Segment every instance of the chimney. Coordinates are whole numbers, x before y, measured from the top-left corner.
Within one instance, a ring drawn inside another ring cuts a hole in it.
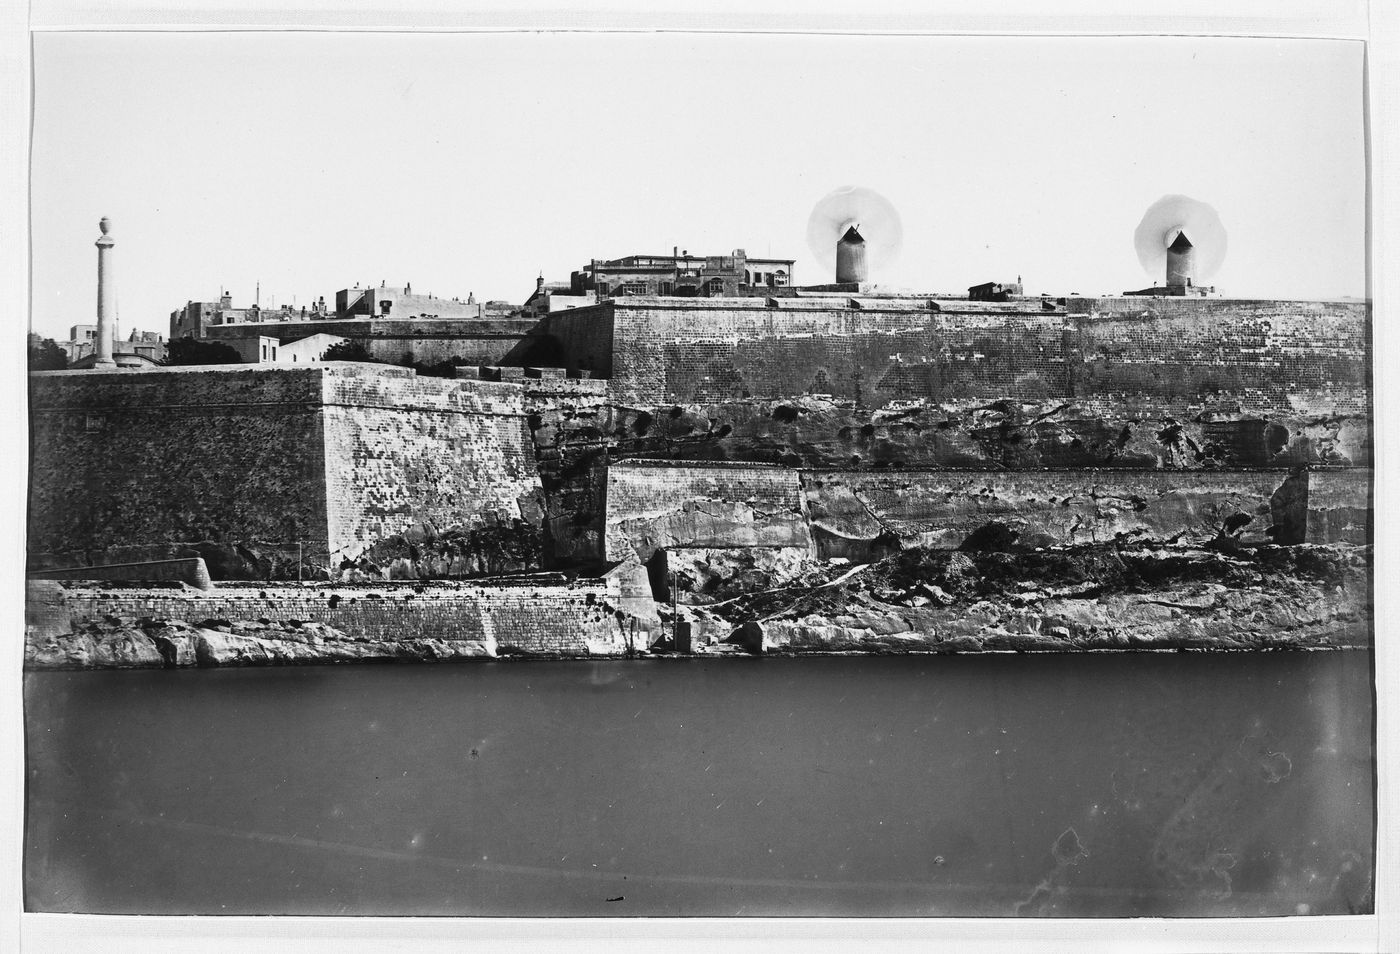
[[[1166,286],[1184,287],[1192,285],[1194,276],[1194,248],[1184,231],[1179,231],[1174,241],[1168,246],[1166,264]]]
[[[865,243],[858,231],[858,225],[851,225],[837,243],[836,270],[836,283],[860,283],[869,280],[865,253]]]
[[[115,297],[113,253],[114,241],[110,236],[110,219],[104,216],[99,223],[101,235],[95,243],[98,249],[98,291],[97,314],[97,338],[95,346],[95,368],[115,368],[116,364],[113,358],[113,324],[115,317]]]

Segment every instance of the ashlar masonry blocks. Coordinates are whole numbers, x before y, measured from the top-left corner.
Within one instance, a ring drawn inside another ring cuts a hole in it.
[[[240,365],[133,372],[47,372],[31,376],[32,444],[29,553],[61,563],[105,562],[108,552],[170,554],[181,547],[210,542],[251,551],[293,548],[310,567],[333,568],[387,536],[426,524],[441,529],[538,521],[540,492],[519,385],[419,377],[407,368],[332,362],[305,369],[261,369]]]

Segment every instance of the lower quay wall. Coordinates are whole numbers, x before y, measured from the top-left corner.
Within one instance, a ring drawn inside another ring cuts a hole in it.
[[[811,535],[804,515],[799,474],[787,468],[757,465],[669,465],[646,462],[619,462],[607,467],[605,559],[649,561],[657,551],[673,547],[811,547]]]
[[[625,610],[620,580],[612,579],[557,585],[469,586],[437,583],[429,587],[239,586],[224,584],[207,593],[159,588],[98,588],[88,584],[30,583],[25,614],[31,642],[60,636],[108,617],[182,620],[196,625],[209,620],[317,623],[329,626],[350,639],[395,642],[422,640],[469,641],[492,647],[488,655],[578,656],[623,654],[633,639],[645,647],[654,622],[635,617]]]
[[[1245,544],[1368,543],[1371,519],[1369,471],[1360,469],[1319,472],[1103,470],[993,472],[947,471],[853,472],[690,464],[632,463],[613,464],[607,471],[606,558],[647,562],[660,550],[755,547],[804,549],[820,558],[873,559],[907,547],[1001,549],[1125,543],[1200,545],[1226,537]]]
[[[1290,475],[1285,472],[1177,472],[1113,471],[1085,472],[844,474],[818,471],[803,473],[803,489],[819,556],[861,556],[882,543],[940,548],[971,546],[988,549],[1147,541],[1201,544],[1228,532],[1247,543],[1273,543],[1284,517],[1273,499]]]

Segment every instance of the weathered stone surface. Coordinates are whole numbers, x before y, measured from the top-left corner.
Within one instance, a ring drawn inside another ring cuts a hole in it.
[[[355,639],[328,627],[306,624],[235,621],[201,625],[179,620],[112,618],[84,625],[79,632],[40,636],[32,630],[26,648],[26,667],[34,669],[74,669],[224,667],[379,661],[449,661],[497,656],[495,639],[459,640],[432,639],[384,640]]]
[[[959,548],[974,534],[993,524],[1004,529],[1005,546],[980,546],[984,549],[1028,548],[1126,540],[1206,542],[1224,533],[1247,542],[1271,542],[1274,514],[1270,498],[1288,476],[1286,472],[1049,471],[1004,473],[926,471],[870,473],[809,472],[803,474],[803,493],[820,553],[852,556],[851,546],[860,540],[872,544],[892,538],[907,546]]]
[[[215,579],[331,579],[344,562],[421,524],[464,530],[461,547],[482,546],[457,561],[457,569],[514,564],[538,567],[543,504],[519,385],[507,383],[418,377],[408,369],[333,361],[302,369],[237,366],[153,370],[141,373],[50,372],[31,378],[33,411],[29,550],[38,567],[201,555]],[[494,531],[518,521],[536,528],[533,535],[517,535],[504,550]],[[407,574],[422,575],[408,557]]]
[[[704,403],[747,398],[776,399],[805,394],[826,394],[876,407],[909,400],[1031,401],[1101,397],[1116,402],[1195,400],[1239,401],[1252,413],[1364,414],[1368,400],[1369,305],[1362,302],[1256,301],[1229,299],[1072,298],[1046,306],[1034,299],[993,306],[962,300],[833,297],[829,299],[656,299],[628,297],[545,317],[539,332],[556,346],[561,365],[611,378],[618,399],[645,404]]]
[[[1184,548],[1122,551],[1102,546],[1026,554],[908,551],[853,573],[840,566],[809,574],[786,588],[735,601],[687,608],[699,630],[729,630],[726,640],[763,652],[870,652],[874,653],[1158,649],[1250,649],[1363,647],[1371,645],[1370,550],[1363,546],[1270,547],[1230,554]]]
[[[623,462],[608,467],[606,558],[646,563],[656,550],[674,547],[807,547],[811,541],[802,507],[798,473],[781,467],[750,465],[661,466]]]
[[[619,455],[666,459],[761,461],[816,468],[959,468],[963,469],[1114,468],[1218,469],[1224,467],[1286,467],[1308,464],[1368,466],[1370,455],[1370,426],[1366,414],[1313,413],[1305,408],[1256,413],[1236,401],[1207,398],[1172,400],[1081,398],[1050,400],[911,400],[875,408],[824,396],[798,395],[786,399],[738,400],[708,404],[616,404],[592,413],[589,431],[604,430]],[[565,450],[579,437],[564,424],[535,432],[537,447]]]
[[[183,659],[195,650],[195,642],[180,643],[188,627],[266,641],[262,648],[275,659],[360,658],[368,653],[359,643],[376,647],[368,656],[472,655],[477,651],[466,644],[494,645],[501,656],[579,657],[598,654],[615,656],[646,649],[656,637],[659,623],[653,602],[639,600],[634,587],[621,577],[570,581],[553,573],[491,582],[438,581],[430,584],[326,585],[218,585],[211,591],[112,584],[97,587],[84,583],[30,582],[26,598],[27,643],[35,665],[62,662],[63,641],[76,634],[101,632],[104,619],[155,620],[136,628],[168,646],[161,658]],[[234,642],[224,647],[230,652],[242,645],[246,655],[256,655],[253,644]],[[217,636],[209,647],[217,659],[223,641]]]
[[[665,551],[664,571],[667,587],[673,584],[678,594],[691,604],[708,602],[739,596],[769,587],[782,586],[811,570],[814,558],[807,547],[750,547],[746,548],[673,548]]]

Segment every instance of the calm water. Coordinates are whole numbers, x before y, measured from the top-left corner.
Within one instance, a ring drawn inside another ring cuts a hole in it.
[[[522,915],[1272,915],[1369,911],[1374,812],[1369,653],[1159,654],[528,663],[27,675],[28,799],[26,881],[29,910],[85,912]]]

